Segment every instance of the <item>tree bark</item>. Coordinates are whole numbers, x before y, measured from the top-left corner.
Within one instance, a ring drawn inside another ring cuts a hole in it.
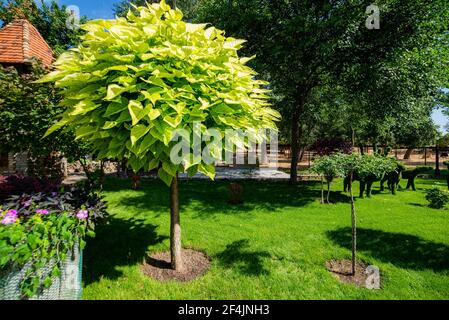
[[[364,150],[364,145],[360,145],[359,148],[361,156],[362,155],[366,154],[365,153]]]
[[[305,147],[300,147],[298,162],[301,163],[304,157],[305,153]]]
[[[170,190],[170,198],[171,220],[171,235],[170,239],[171,259],[171,265],[173,270],[179,271],[183,271],[182,251],[181,242],[181,232],[179,202],[178,176],[176,175],[173,179]]]
[[[121,174],[122,178],[127,178],[127,160],[125,157],[121,162]]]
[[[355,144],[355,131],[353,127],[351,125],[351,135],[352,147],[353,149],[356,145]]]
[[[303,108],[300,105],[300,109],[295,110],[292,117],[291,140],[291,146],[292,150],[291,157],[290,183],[296,183],[297,181],[298,172],[297,168],[299,159],[299,124],[300,112],[299,110]]]
[[[408,148],[406,151],[403,159],[405,160],[409,160],[413,151],[413,148]]]
[[[438,177],[439,177],[441,172],[440,171],[440,160],[439,156],[440,157],[439,149],[437,146],[435,149],[436,158],[435,162],[436,160],[435,176]]]
[[[104,169],[105,161],[103,160],[101,160],[100,165],[100,178],[99,176],[100,191],[103,191],[104,187],[105,177],[105,173]]]
[[[326,203],[324,201],[324,179],[322,175],[321,178],[321,204],[322,204]]]
[[[90,189],[94,188],[94,179],[88,168],[87,162],[85,162],[85,159],[81,159],[80,157],[79,161],[81,165],[86,176],[88,185]]]
[[[352,190],[353,172],[351,172],[350,177],[349,184],[351,203],[351,211],[352,233],[352,275],[355,275],[356,267],[356,255],[357,241],[357,237],[356,212],[355,203],[353,194]]]

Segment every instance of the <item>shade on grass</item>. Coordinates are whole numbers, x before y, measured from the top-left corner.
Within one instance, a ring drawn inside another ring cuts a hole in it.
[[[160,283],[147,277],[140,272],[139,266],[148,252],[169,250],[169,215],[166,209],[169,201],[166,186],[158,181],[144,181],[141,191],[129,190],[130,182],[110,178],[105,186],[111,214],[110,223],[97,228],[97,237],[89,242],[85,251],[84,268],[84,299],[449,299],[449,212],[428,208],[423,190],[436,183],[445,186],[445,181],[417,180],[418,192],[400,191],[394,196],[385,192],[380,195],[376,184],[372,199],[357,199],[358,214],[359,259],[366,263],[379,266],[382,276],[382,290],[374,291],[356,288],[340,282],[325,269],[325,262],[330,259],[349,258],[351,253],[350,208],[348,196],[342,192],[341,180],[334,183],[332,197],[338,204],[320,205],[320,184],[311,182],[292,186],[286,183],[244,182],[244,205],[236,206],[229,205],[228,182],[184,181],[180,184],[181,194],[182,219],[185,223],[184,246],[204,250],[212,259],[211,269],[205,276],[190,283]]]

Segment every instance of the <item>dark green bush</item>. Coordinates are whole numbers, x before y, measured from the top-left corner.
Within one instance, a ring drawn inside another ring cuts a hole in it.
[[[445,191],[444,191],[439,188],[435,186],[433,188],[426,190],[426,199],[430,202],[429,207],[437,209],[441,209],[444,208],[449,201],[449,193]]]

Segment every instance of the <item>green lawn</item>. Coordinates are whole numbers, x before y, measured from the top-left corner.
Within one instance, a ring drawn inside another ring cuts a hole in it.
[[[418,192],[400,191],[396,196],[386,193],[379,194],[377,183],[372,198],[357,200],[359,235],[359,258],[366,263],[379,266],[382,276],[382,290],[372,291],[341,283],[325,269],[325,262],[332,258],[350,258],[350,207],[347,195],[341,192],[342,181],[335,182],[332,197],[338,204],[324,205],[319,204],[320,186],[316,183],[307,183],[291,186],[286,183],[260,182],[244,182],[245,193],[243,206],[232,206],[227,203],[229,182],[181,181],[181,210],[184,246],[204,250],[212,259],[211,268],[205,276],[190,283],[159,283],[142,274],[139,267],[147,253],[169,249],[169,230],[168,189],[159,181],[145,181],[141,191],[129,190],[130,182],[111,178],[107,181],[106,192],[111,215],[109,224],[97,227],[97,237],[89,241],[84,253],[84,299],[449,299],[449,212],[427,208],[423,190],[437,182],[428,180],[417,180]],[[439,181],[440,186],[445,187],[445,181]]]

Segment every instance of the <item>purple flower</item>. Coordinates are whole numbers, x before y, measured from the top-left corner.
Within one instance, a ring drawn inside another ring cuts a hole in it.
[[[9,215],[5,216],[1,221],[1,224],[5,225],[9,225],[15,223],[17,220],[17,216],[7,216]]]
[[[11,210],[13,209],[7,211],[9,212],[6,213],[6,217],[13,217],[17,218],[17,211],[15,210]]]
[[[56,192],[52,192],[51,195],[53,197],[55,197],[59,194]]]
[[[49,213],[49,211],[45,209],[40,209],[36,210],[36,213],[42,215],[48,215]]]
[[[81,220],[87,219],[88,215],[89,215],[87,210],[79,210],[77,214],[76,215],[77,218]]]

